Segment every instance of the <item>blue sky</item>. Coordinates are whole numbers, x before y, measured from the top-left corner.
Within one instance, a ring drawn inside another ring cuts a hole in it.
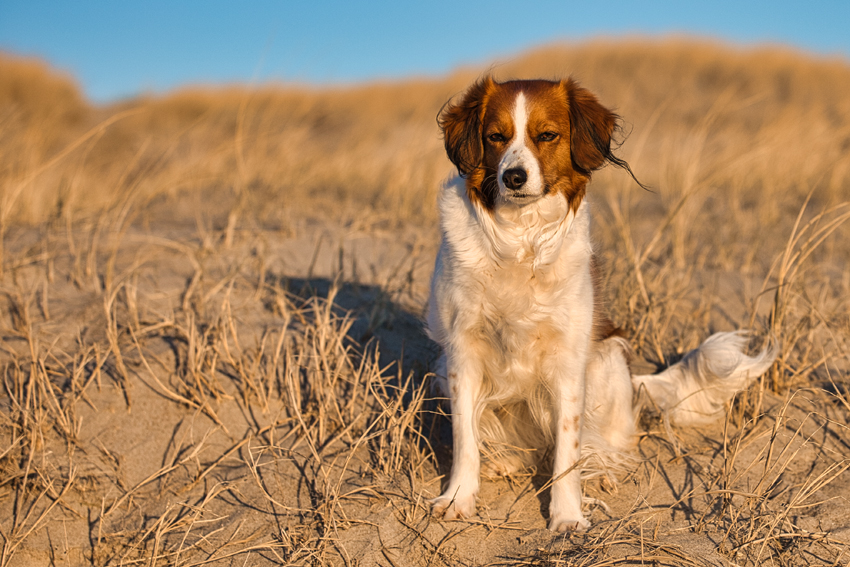
[[[822,55],[838,55],[850,61],[850,0],[749,2],[742,0],[715,0],[690,3],[656,0],[638,2],[549,0],[465,2],[458,0],[403,1],[367,0],[249,0],[225,2],[218,0],[68,1],[0,0],[0,50],[41,57],[75,76],[91,100],[104,102],[146,91],[160,92],[188,83],[259,82],[274,80],[327,83],[399,78],[412,75],[440,75],[462,64],[482,64],[547,42],[598,37],[688,35],[717,38],[744,45],[778,42]]]

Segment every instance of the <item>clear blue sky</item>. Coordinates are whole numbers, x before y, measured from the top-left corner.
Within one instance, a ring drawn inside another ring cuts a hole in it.
[[[782,43],[820,54],[841,56],[850,61],[850,0],[785,0],[750,2],[743,0],[704,0],[700,2],[645,0],[640,2],[545,0],[495,0],[468,2],[457,0],[422,0],[414,2],[379,0],[241,0],[106,0],[0,0],[0,51],[39,56],[75,76],[91,100],[103,102],[145,91],[161,92],[186,83],[258,82],[277,80],[323,83],[442,74],[461,64],[480,64],[552,41],[585,39],[600,36],[689,34],[722,39],[739,44]]]

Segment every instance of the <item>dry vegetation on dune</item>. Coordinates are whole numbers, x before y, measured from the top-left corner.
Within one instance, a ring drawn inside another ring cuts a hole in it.
[[[589,483],[591,532],[564,538],[545,531],[546,478],[533,472],[483,484],[478,517],[465,523],[431,520],[427,506],[451,460],[448,423],[430,393],[427,374],[436,353],[418,325],[438,240],[434,202],[440,180],[450,173],[434,118],[445,100],[463,90],[482,70],[461,70],[446,78],[333,89],[281,86],[192,89],[95,108],[83,100],[73,82],[37,62],[0,56],[0,567],[8,565],[643,565],[850,565],[850,430],[850,342],[850,97],[850,65],[774,49],[741,52],[708,43],[608,41],[545,48],[490,67],[498,78],[574,75],[623,116],[630,135],[619,152],[653,192],[645,192],[613,167],[597,173],[590,191],[612,313],[648,367],[664,364],[718,329],[754,328],[754,349],[773,336],[782,352],[772,371],[736,399],[725,422],[700,431],[669,430],[660,416],[647,415],[638,448],[641,464],[611,493]]]

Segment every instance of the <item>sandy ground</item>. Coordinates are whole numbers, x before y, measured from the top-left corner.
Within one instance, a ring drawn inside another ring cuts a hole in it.
[[[843,61],[766,47],[738,48],[682,38],[659,41],[640,39],[546,46],[487,68],[459,70],[448,77],[319,89],[293,85],[193,88],[99,107],[87,102],[70,77],[36,61],[0,56],[0,567],[8,565],[424,565],[774,565],[850,565],[850,472],[850,234],[850,67]],[[574,76],[625,119],[620,155],[651,190],[643,191],[617,167],[598,170],[588,193],[594,201],[594,235],[613,319],[631,338],[640,372],[661,367],[717,331],[751,327],[754,350],[772,336],[782,348],[775,366],[732,403],[727,419],[699,431],[670,430],[648,411],[636,451],[639,462],[612,491],[588,480],[585,490],[592,529],[584,535],[555,536],[545,530],[548,499],[545,470],[484,481],[476,519],[447,523],[430,518],[427,499],[438,494],[451,462],[450,423],[433,396],[428,375],[438,354],[420,325],[438,238],[434,205],[440,181],[451,171],[434,118],[443,104],[489,69],[501,78]]]
[[[53,382],[59,417],[49,417],[52,401],[34,404],[38,392],[14,389],[15,373],[7,367],[1,405],[9,430],[19,399],[33,405],[29,419],[39,424],[38,441],[29,453],[4,449],[4,471],[20,471],[2,486],[0,504],[9,565],[512,565],[733,565],[737,564],[828,565],[850,563],[850,535],[847,406],[840,390],[807,389],[736,405],[726,421],[700,431],[669,431],[650,418],[637,448],[641,463],[612,492],[591,481],[585,486],[593,528],[586,534],[556,537],[545,529],[548,497],[543,474],[484,480],[476,519],[447,523],[430,518],[426,499],[437,495],[451,459],[448,423],[423,380],[438,354],[419,323],[439,236],[433,228],[388,229],[348,227],[318,219],[299,223],[286,232],[257,230],[240,236],[232,247],[206,243],[195,230],[173,227],[157,231],[130,230],[121,238],[111,261],[112,280],[98,292],[61,234],[51,237],[50,261],[25,264],[4,278],[4,359],[22,361],[34,350]],[[310,356],[330,378],[325,392],[310,383]],[[286,368],[302,369],[299,380],[286,382]],[[335,293],[333,308],[313,298],[325,298]],[[724,293],[735,310],[735,293]],[[26,476],[29,487],[15,489]]]

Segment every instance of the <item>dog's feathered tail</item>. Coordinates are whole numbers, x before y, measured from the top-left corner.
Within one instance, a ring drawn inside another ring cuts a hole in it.
[[[656,405],[667,415],[671,422],[677,425],[697,425],[715,420],[722,415],[725,403],[736,393],[745,388],[768,369],[776,358],[778,351],[777,344],[772,344],[755,356],[748,356],[745,351],[748,340],[746,331],[716,333],[711,336],[696,349],[687,353],[681,360],[658,374],[632,376],[633,386],[637,392],[645,391]]]

